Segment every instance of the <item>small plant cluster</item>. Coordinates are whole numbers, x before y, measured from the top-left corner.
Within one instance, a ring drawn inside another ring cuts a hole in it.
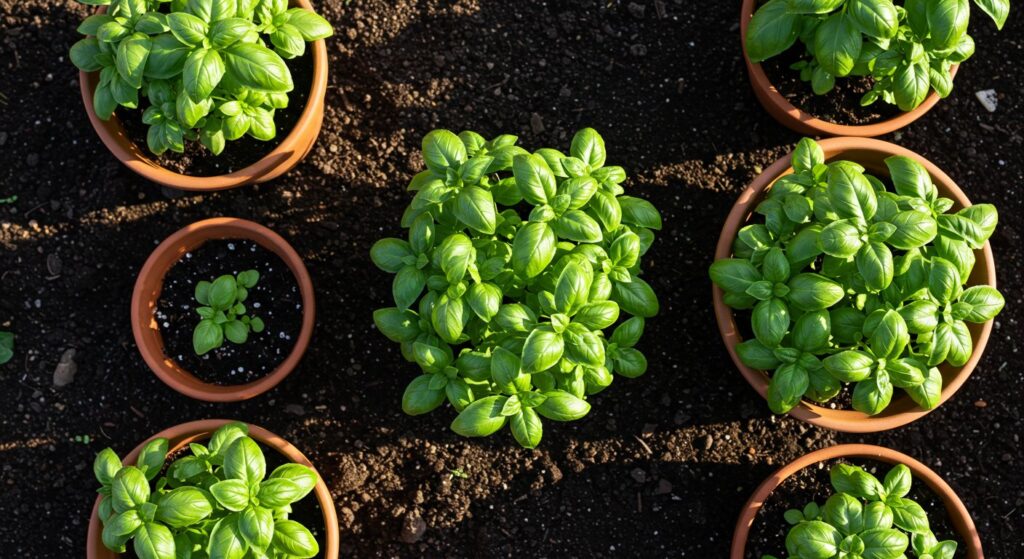
[[[921,408],[932,409],[939,404],[942,386],[939,365],[964,366],[973,352],[973,341],[967,324],[990,321],[1004,306],[1004,297],[987,284],[964,289],[975,263],[974,250],[980,249],[995,230],[998,218],[994,206],[981,203],[949,214],[954,201],[940,196],[926,169],[913,159],[897,155],[886,159],[894,191],[853,161],[826,162],[820,146],[805,137],[792,154],[794,172],[777,180],[755,210],[765,221],[743,226],[733,244],[734,257],[713,262],[709,276],[725,292],[724,303],[735,309],[752,309],[751,323],[754,338],[736,345],[736,352],[745,365],[772,372],[767,403],[775,413],[786,413],[805,397],[823,404],[839,394],[843,383],[853,383],[852,408],[872,416],[889,406],[895,387],[903,389]]]
[[[7,331],[0,331],[0,365],[5,364],[13,358],[14,342],[14,333]]]
[[[248,290],[255,286],[259,279],[259,273],[255,270],[245,270],[236,276],[222,275],[212,282],[200,281],[195,288],[195,299],[201,305],[195,309],[201,319],[193,333],[193,346],[197,355],[202,355],[223,345],[225,339],[237,344],[242,344],[247,341],[250,331],[260,333],[266,328],[261,318],[247,315],[247,309],[244,303],[248,296]]]
[[[953,559],[958,544],[953,540],[939,541],[931,530],[927,514],[918,503],[907,497],[911,489],[913,480],[910,469],[902,463],[893,467],[881,481],[861,467],[840,463],[830,468],[830,479],[836,493],[829,497],[823,507],[811,502],[802,509],[788,509],[783,517],[792,526],[784,543],[791,559],[899,559],[907,557],[906,553],[909,547],[917,559]],[[761,559],[777,559],[773,556],[764,555]]]
[[[88,37],[72,45],[70,60],[82,71],[100,73],[93,100],[95,113],[107,121],[119,105],[133,110],[146,107],[141,119],[148,125],[147,146],[156,156],[168,151],[183,152],[185,140],[198,140],[216,156],[224,150],[226,140],[235,140],[247,134],[258,140],[269,141],[275,137],[274,110],[286,108],[293,81],[285,60],[304,55],[306,42],[322,39],[334,33],[327,20],[308,10],[288,7],[288,0],[81,0],[84,4],[108,6],[105,13],[88,16],[77,30]],[[140,96],[147,99],[149,104],[140,102]]]
[[[823,95],[834,89],[837,78],[849,76],[870,76],[874,86],[860,100],[861,105],[869,105],[880,99],[906,112],[918,107],[933,89],[944,99],[952,90],[951,67],[968,59],[975,51],[975,42],[967,33],[970,11],[969,0],[907,0],[898,6],[891,0],[768,0],[756,11],[749,24],[745,47],[751,62],[761,62],[790,49],[798,39],[806,48],[806,57],[791,67],[800,72],[801,79],[811,83],[814,94]],[[1009,0],[973,0],[1002,30],[1009,11]]]
[[[582,129],[572,139],[569,155],[547,148],[531,153],[516,144],[516,136],[501,135],[488,142],[477,133],[434,130],[423,139],[423,156],[428,169],[416,175],[409,188],[416,193],[401,222],[409,230],[408,239],[384,238],[372,246],[371,259],[383,271],[396,274],[393,283],[394,307],[376,310],[373,317],[380,332],[401,345],[402,355],[424,371],[408,385],[402,400],[403,411],[412,415],[427,413],[448,400],[459,413],[450,427],[458,434],[469,437],[492,435],[508,423],[515,439],[524,447],[535,448],[543,435],[541,417],[557,421],[578,420],[591,410],[585,398],[610,386],[614,373],[633,378],[646,372],[646,358],[635,347],[644,329],[644,319],[658,313],[658,301],[651,287],[640,277],[642,258],[662,224],[659,212],[647,201],[622,194],[626,174],[620,166],[607,166],[604,139],[593,129]]]
[[[317,474],[309,467],[292,463],[279,466],[267,478],[265,458],[258,444],[248,436],[247,425],[230,422],[214,432],[207,445],[189,443],[190,454],[177,459],[164,469],[168,451],[168,439],[154,439],[143,448],[136,465],[125,466],[109,447],[96,455],[93,470],[100,485],[99,516],[103,524],[102,540],[107,549],[123,554],[129,541],[139,559],[179,559],[185,557],[224,558],[263,557],[274,559],[307,558],[319,554],[319,545],[309,530],[298,522],[289,519],[292,504],[306,496],[317,484]]]

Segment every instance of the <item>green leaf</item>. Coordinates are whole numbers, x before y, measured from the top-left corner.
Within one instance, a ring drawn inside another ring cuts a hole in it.
[[[118,513],[137,508],[148,501],[150,496],[150,489],[148,481],[143,473],[139,468],[132,466],[126,466],[117,472],[111,484],[111,496],[113,509]]]
[[[375,325],[386,337],[395,342],[413,342],[420,333],[418,316],[412,310],[401,310],[393,307],[375,310],[373,316]]]
[[[885,478],[883,484],[886,493],[888,497],[903,497],[910,492],[912,484],[912,477],[910,469],[905,465],[899,464],[890,469]]]
[[[431,324],[438,335],[445,341],[452,344],[458,343],[469,318],[464,300],[460,298],[451,298],[447,295],[442,295],[435,304],[431,316]]]
[[[763,279],[760,273],[748,260],[735,258],[717,260],[710,266],[709,273],[712,281],[727,293],[744,293],[753,283]]]
[[[602,167],[605,163],[606,153],[604,141],[600,135],[592,128],[583,128],[576,133],[571,144],[570,153],[572,156],[581,160],[594,169]]]
[[[513,242],[512,255],[512,263],[515,273],[526,278],[532,278],[537,276],[549,265],[555,254],[557,240],[554,231],[545,223],[528,223],[517,232]]]
[[[403,240],[394,238],[385,238],[377,241],[371,248],[370,255],[372,260],[377,267],[384,271],[392,273],[396,273],[406,266],[405,261],[407,257],[414,256],[408,242]]]
[[[252,43],[239,42],[222,51],[227,70],[227,74],[241,86],[264,92],[290,92],[294,86],[291,75],[286,65],[279,55],[263,46]]]
[[[630,196],[619,196],[618,199],[622,212],[622,222],[628,224],[634,225],[648,229],[659,230],[662,228],[662,220],[660,214],[653,204],[643,199]]]
[[[960,296],[962,287],[962,281],[958,272],[955,266],[945,259],[936,257],[932,259],[928,279],[928,290],[932,297],[940,304],[944,304],[952,302]]]
[[[153,480],[160,472],[164,465],[168,451],[168,440],[164,438],[155,438],[147,443],[142,449],[136,462],[136,465],[143,473],[148,480]]]
[[[573,321],[582,325],[592,330],[602,330],[611,326],[618,320],[620,312],[618,304],[612,301],[603,301],[586,304],[582,306],[573,318]]]
[[[1005,299],[999,291],[990,286],[982,285],[967,288],[959,298],[959,302],[970,305],[970,309],[963,319],[968,322],[981,323],[991,320],[1002,310],[1005,304]]]
[[[618,347],[612,354],[611,359],[615,372],[620,375],[629,378],[635,378],[641,376],[646,372],[648,364],[645,356],[639,351],[633,348],[623,347]]]
[[[249,487],[245,480],[237,479],[227,479],[213,484],[209,490],[220,506],[230,511],[242,511],[249,503]]]
[[[829,308],[843,299],[845,292],[839,284],[821,275],[810,273],[801,273],[792,278],[788,283],[789,291],[787,299],[797,309],[809,312]]]
[[[198,49],[190,54],[186,60],[182,74],[185,91],[194,102],[198,103],[208,99],[225,74],[225,65],[218,51],[211,49]]]
[[[841,493],[830,496],[822,509],[822,520],[837,529],[844,536],[854,535],[860,533],[864,527],[863,508],[862,504],[858,499],[846,494]]]
[[[223,328],[211,319],[202,319],[196,327],[193,333],[193,346],[194,350],[197,355],[203,355],[214,349],[219,348],[223,344],[224,334]]]
[[[122,463],[114,451],[111,448],[107,448],[98,453],[93,463],[93,469],[94,475],[102,486],[110,486],[113,482],[114,477],[122,467]]]
[[[396,304],[399,309],[406,309],[415,304],[426,285],[427,277],[425,273],[414,266],[405,266],[398,272],[394,278],[392,286],[392,294]]]
[[[510,422],[510,428],[515,439],[522,447],[531,449],[537,447],[541,440],[543,432],[542,422],[537,412],[530,408],[522,408],[517,414],[511,417]]]
[[[273,514],[271,510],[261,507],[249,506],[239,514],[237,522],[238,531],[242,538],[252,549],[261,550],[267,550],[271,544],[275,529]]]
[[[500,288],[493,284],[487,283],[475,283],[469,289],[467,295],[467,300],[471,308],[478,317],[485,322],[489,322],[499,311],[501,305],[502,295]]]
[[[929,531],[929,523],[927,515],[921,506],[912,500],[904,498],[894,499],[890,497],[886,501],[892,511],[895,525],[904,530],[911,533],[920,533]]]
[[[893,387],[886,372],[882,370],[877,370],[873,377],[859,382],[855,385],[852,401],[853,408],[868,415],[876,415],[882,412],[890,403],[893,393]]]
[[[799,317],[794,324],[792,336],[793,347],[806,352],[814,352],[827,346],[830,337],[831,323],[828,311],[821,310],[806,313]]]
[[[824,153],[819,144],[810,138],[802,138],[797,144],[792,155],[792,163],[794,170],[798,173],[806,173],[810,172],[817,166],[825,163]]]
[[[885,159],[885,163],[889,170],[891,179],[896,190],[901,195],[915,197],[925,201],[933,198],[935,190],[930,176],[924,166],[912,158],[904,156],[891,156]]]
[[[647,318],[657,315],[659,311],[659,303],[656,295],[648,283],[639,277],[631,275],[631,281],[627,283],[615,282],[612,287],[611,299],[617,303],[623,311],[636,316]]]
[[[839,258],[848,258],[856,255],[863,244],[859,230],[851,220],[841,220],[830,223],[823,228],[820,235],[820,248],[827,254]]]
[[[551,222],[552,228],[558,237],[572,241],[582,243],[592,243],[600,241],[602,238],[601,228],[597,221],[592,218],[581,210],[567,210],[566,212]]]
[[[81,70],[87,72],[92,72],[100,70],[103,66],[97,58],[102,53],[97,39],[90,37],[76,42],[71,48],[69,54],[71,60],[74,65]]]
[[[924,381],[920,385],[904,388],[913,401],[919,405],[922,409],[930,410],[936,408],[940,402],[943,380],[941,374],[937,368],[932,367],[927,369]]]
[[[137,89],[142,86],[143,74],[152,46],[151,39],[143,33],[135,33],[128,38],[120,42],[117,48],[117,55],[115,59],[118,74],[132,87]]]
[[[969,21],[970,7],[968,0],[932,0],[927,3],[926,11],[929,28],[929,35],[926,43],[932,50],[943,50],[953,48],[959,43],[961,37],[966,33]]]
[[[289,556],[304,558],[315,557],[319,552],[319,545],[309,530],[299,523],[292,520],[276,520],[272,542],[273,548]]]
[[[223,49],[241,40],[249,33],[256,29],[252,22],[242,18],[230,17],[219,21],[214,24],[209,31],[209,38],[214,49]]]
[[[802,559],[829,559],[836,555],[842,537],[838,530],[822,521],[814,520],[798,524],[789,531],[786,538],[786,546],[790,555]]]
[[[861,248],[857,254],[855,260],[858,271],[863,279],[867,288],[871,291],[882,291],[892,283],[895,271],[892,253],[884,243],[875,241],[870,241]]]
[[[145,522],[133,535],[133,550],[140,559],[176,559],[175,548],[173,536],[168,528],[154,522]]]
[[[891,0],[850,0],[846,8],[858,30],[866,35],[879,39],[890,39],[896,36],[899,22],[897,9]]]
[[[901,62],[897,68],[894,78],[894,96],[896,103],[900,110],[907,112],[916,108],[926,99],[931,87],[929,68],[926,63],[915,63]]]
[[[854,19],[850,13],[838,12],[831,15],[818,27],[814,37],[813,49],[817,60],[823,70],[836,77],[843,77],[849,75],[853,69],[859,56],[863,43],[862,35]]]
[[[287,23],[294,27],[300,32],[303,39],[308,42],[314,41],[326,38],[333,34],[333,29],[329,22],[321,16],[309,10],[298,8],[292,8],[286,11],[287,17]]]
[[[202,19],[192,14],[184,12],[173,12],[168,14],[166,19],[172,35],[181,43],[188,46],[193,46],[200,45],[206,38],[209,29],[207,23]]]
[[[789,310],[781,299],[773,298],[768,300],[759,302],[754,308],[751,320],[752,328],[755,336],[764,346],[772,348],[777,347],[788,332],[791,320]]]
[[[179,487],[159,496],[157,502],[156,521],[174,528],[181,528],[192,525],[209,516],[213,510],[212,505],[203,492],[193,487]]]
[[[270,36],[271,42],[274,46],[278,54],[287,59],[297,58],[305,53],[305,42],[300,31],[288,22],[276,27],[276,28]]]
[[[618,229],[621,223],[622,217],[622,209],[618,199],[614,194],[599,190],[594,194],[589,203],[589,208],[594,212],[606,231],[614,231]]]
[[[245,481],[250,487],[264,479],[266,470],[266,463],[262,452],[256,442],[248,437],[240,437],[230,444],[225,453],[223,469],[226,479],[237,479]]]
[[[887,310],[871,334],[869,342],[872,353],[879,358],[895,358],[902,354],[909,342],[910,336],[905,322],[900,313],[894,310]]]
[[[798,365],[788,363],[780,366],[775,372],[770,380],[767,395],[768,404],[773,413],[780,414],[787,413],[798,404],[809,386],[809,379],[807,371]]]
[[[449,283],[454,284],[462,280],[470,264],[474,258],[475,252],[471,240],[465,234],[457,233],[446,238],[439,247],[440,257],[440,265]]]
[[[846,493],[858,498],[868,500],[878,500],[884,491],[882,483],[862,468],[844,463],[838,463],[829,472],[832,485],[837,492]]]
[[[561,359],[564,349],[564,342],[562,336],[547,326],[542,326],[533,330],[524,342],[521,358],[523,372],[530,374],[542,372],[552,367]]]
[[[409,415],[419,415],[427,413],[435,409],[443,403],[445,399],[445,392],[440,389],[434,389],[430,388],[430,383],[434,375],[430,374],[425,374],[417,377],[408,385],[403,394],[402,401],[402,408],[405,413]]]
[[[238,529],[238,514],[234,513],[224,517],[217,522],[210,533],[208,548],[209,559],[242,559],[246,551],[247,546]]]
[[[548,419],[562,422],[579,420],[590,412],[591,405],[584,400],[562,390],[544,392],[546,399],[534,409],[542,416]]]
[[[474,230],[485,235],[490,235],[495,232],[497,211],[492,195],[488,190],[475,186],[469,186],[463,188],[457,197],[455,214],[458,219]]]
[[[503,427],[508,419],[501,413],[508,397],[495,395],[480,399],[467,406],[455,419],[451,425],[451,429],[458,434],[467,437],[479,437],[491,435]]]
[[[138,529],[142,526],[143,522],[140,517],[138,511],[134,510],[128,510],[120,514],[116,514],[104,520],[101,538],[105,546],[112,551],[123,552],[125,544]],[[110,502],[107,498],[102,502]]]
[[[915,358],[907,358],[905,359],[893,360],[887,361],[885,369],[893,385],[905,389],[919,385],[925,381],[927,365]]]
[[[935,238],[938,232],[937,223],[929,214],[918,211],[905,211],[897,214],[889,221],[896,228],[894,233],[885,241],[893,247],[902,250],[909,250],[925,246]]]
[[[582,305],[586,304],[593,278],[593,273],[589,262],[581,259],[569,262],[562,270],[557,280],[554,294],[555,298],[555,305],[558,312],[573,315]]]
[[[781,362],[774,354],[773,350],[767,347],[755,338],[751,340],[747,340],[736,345],[735,349],[742,362],[746,365],[753,368],[763,370],[773,370],[779,366]]]
[[[633,347],[638,343],[644,331],[645,321],[643,317],[635,316],[621,323],[615,330],[610,340],[612,343],[616,344],[620,347]]]
[[[830,164],[828,170],[828,199],[833,210],[844,218],[852,218],[865,223],[873,218],[878,208],[877,196],[871,185],[859,167],[854,164],[844,161]]]
[[[787,4],[787,0],[769,0],[755,12],[749,23],[746,36],[745,47],[748,56],[753,63],[758,63],[775,56],[789,49],[796,41],[800,19],[796,14],[790,13]]]
[[[870,377],[874,363],[874,359],[866,353],[856,350],[845,350],[827,357],[823,361],[824,368],[837,379],[843,382],[857,382],[862,381]]]
[[[1000,31],[1003,27],[1007,18],[1010,7],[1009,0],[974,0],[975,4],[991,18],[995,23]]]
[[[894,529],[879,529],[875,528],[861,533],[860,537],[864,544],[864,550],[861,555],[865,559],[898,559],[902,557],[909,544],[909,538],[904,534]]]
[[[553,200],[557,192],[555,178],[547,164],[540,155],[517,155],[513,161],[513,172],[516,183],[524,199],[535,206],[547,204]]]

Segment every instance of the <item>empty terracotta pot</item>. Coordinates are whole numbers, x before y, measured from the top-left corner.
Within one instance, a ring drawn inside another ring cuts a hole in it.
[[[196,399],[215,402],[231,402],[252,398],[274,387],[294,370],[309,344],[315,320],[315,303],[312,283],[306,267],[297,253],[284,239],[270,229],[253,222],[236,218],[213,218],[192,224],[176,232],[161,243],[153,252],[142,267],[134,287],[131,306],[131,321],[135,341],[147,365],[166,384],[181,393]],[[252,241],[279,256],[294,274],[302,298],[303,314],[301,329],[291,353],[269,374],[247,384],[222,386],[203,382],[165,355],[163,339],[154,315],[166,273],[183,255],[211,239],[243,239]]]
[[[99,81],[99,72],[79,72],[79,79],[82,98],[91,123],[102,141],[115,157],[131,170],[151,181],[176,189],[194,191],[215,191],[268,181],[281,175],[295,166],[309,153],[319,134],[323,119],[325,94],[327,85],[328,63],[325,40],[317,40],[309,45],[313,61],[313,72],[311,90],[305,107],[295,126],[279,145],[255,163],[231,173],[217,176],[193,176],[181,174],[162,167],[154,161],[146,146],[133,144],[118,118],[117,112],[107,121],[101,120],[95,113],[93,106],[93,95]],[[309,0],[292,0],[290,5],[312,10]],[[107,7],[101,6],[97,13],[104,13]],[[231,149],[230,141],[226,149]]]
[[[758,6],[758,0],[743,0],[740,18],[741,46],[749,77],[755,96],[772,117],[785,126],[801,134],[817,136],[844,136],[867,137],[881,136],[907,126],[927,113],[941,98],[932,90],[924,102],[913,110],[880,122],[864,125],[845,125],[826,121],[791,104],[775,87],[767,77],[761,64],[751,62],[745,49],[747,28],[755,10]],[[951,70],[951,77],[955,77],[958,66],[954,65]]]
[[[883,160],[892,155],[908,156],[920,162],[928,171],[940,195],[954,200],[953,210],[972,205],[967,197],[948,176],[929,161],[911,151],[881,140],[859,138],[831,138],[819,142],[827,161],[842,159],[859,163],[874,175],[888,178],[888,171]],[[923,409],[901,390],[882,413],[872,416],[853,410],[834,410],[804,400],[788,414],[819,426],[847,432],[875,432],[899,427],[922,417],[931,411]],[[739,230],[750,221],[753,211],[775,181],[782,176],[792,173],[791,156],[787,155],[774,163],[763,172],[743,191],[727,218],[716,248],[715,260],[732,256],[732,244]],[[737,327],[734,311],[724,303],[722,290],[713,285],[713,301],[720,333],[733,361],[744,377],[763,397],[767,394],[769,376],[763,371],[751,369],[741,362],[734,347],[744,340]],[[954,367],[947,364],[940,367],[944,382],[939,406],[950,398],[967,379],[981,359],[993,326],[993,320],[982,324],[969,324],[974,343],[974,353],[963,367]],[[966,285],[996,285],[995,264],[990,244],[986,242],[982,249],[975,251],[976,264]]]
[[[169,453],[173,453],[185,447],[190,443],[204,440],[210,437],[216,429],[232,421],[220,419],[209,419],[180,424],[160,432],[140,444],[121,460],[125,465],[134,464],[146,443],[155,438],[165,438],[169,440]],[[322,512],[325,531],[323,541],[319,541],[322,556],[329,559],[337,559],[339,551],[339,535],[337,515],[331,494],[322,476],[318,471],[318,479],[312,493]],[[277,435],[260,427],[248,424],[250,437],[280,453],[289,461],[315,469],[312,463],[294,446]],[[100,497],[95,502],[89,522],[86,553],[88,559],[115,559],[120,556],[105,547],[101,538],[103,526],[99,518]]]
[[[820,462],[841,458],[875,460],[895,465],[904,463],[911,471],[915,483],[924,482],[933,493],[940,498],[955,529],[958,548],[966,551],[968,559],[983,559],[981,540],[969,512],[950,486],[936,473],[920,462],[904,454],[884,447],[860,444],[847,444],[819,450],[805,455],[781,468],[759,486],[743,508],[736,525],[730,555],[730,559],[744,559],[750,530],[756,516],[771,493],[787,479],[805,468],[813,467]],[[783,522],[781,515],[779,519],[762,519],[762,521]],[[794,508],[801,507],[807,503],[793,503]],[[943,539],[952,536],[943,534]]]

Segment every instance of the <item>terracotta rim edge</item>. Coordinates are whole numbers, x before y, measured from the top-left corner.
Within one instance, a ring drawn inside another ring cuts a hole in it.
[[[325,526],[325,540],[322,550],[323,556],[329,559],[337,559],[339,552],[339,533],[337,515],[333,499],[322,475],[307,457],[287,440],[261,427],[247,423],[252,438],[272,448],[284,456],[290,461],[310,467],[317,473],[318,480],[313,492],[321,509]],[[235,420],[217,419],[208,419],[183,423],[163,430],[142,442],[123,458],[123,463],[130,464],[135,462],[144,445],[153,439],[162,437],[170,440],[172,449],[180,448],[189,441],[202,439],[208,436],[219,427]],[[103,547],[100,537],[101,531],[98,513],[100,498],[96,498],[90,517],[87,538],[87,559],[104,559],[108,557],[121,557]]]
[[[147,365],[161,381],[180,393],[195,399],[214,402],[229,402],[245,400],[259,395],[273,388],[287,377],[297,366],[309,344],[315,323],[315,297],[311,278],[301,258],[286,240],[270,229],[254,222],[237,218],[221,217],[196,222],[179,230],[160,243],[147,259],[136,279],[131,302],[131,320],[134,340]],[[301,328],[291,352],[272,372],[252,382],[238,385],[218,385],[202,382],[165,355],[160,330],[149,326],[153,322],[152,306],[159,295],[165,274],[183,254],[210,239],[240,238],[254,241],[279,256],[290,269],[299,288],[303,303]]]
[[[87,73],[79,70],[79,83],[83,102],[90,121],[101,141],[118,160],[135,173],[149,180],[172,188],[189,191],[215,191],[268,181],[288,171],[304,159],[316,142],[322,125],[328,72],[328,59],[325,41],[321,39],[310,44],[313,61],[313,73],[309,97],[297,122],[278,146],[259,160],[241,169],[225,175],[195,176],[181,174],[162,167],[149,158],[143,147],[134,145],[125,135],[124,129],[116,114],[107,121],[100,120],[93,108],[92,98],[98,79],[98,72]],[[312,10],[309,0],[293,0],[293,4]],[[105,12],[106,6],[101,6],[97,13]]]
[[[968,559],[984,559],[980,537],[968,510],[950,486],[937,473],[921,462],[900,452],[880,446],[861,444],[844,444],[818,450],[804,455],[779,469],[759,485],[743,508],[736,523],[730,553],[731,559],[744,559],[750,529],[759,511],[770,494],[785,480],[801,470],[821,462],[838,458],[859,458],[877,460],[893,464],[903,463],[909,467],[916,481],[924,481],[931,491],[941,499],[962,545],[967,549]]]
[[[980,325],[973,325],[974,351],[964,367],[945,367],[944,382],[939,405],[931,410],[925,410],[916,405],[904,394],[899,394],[882,414],[871,416],[851,410],[834,410],[804,401],[792,410],[789,415],[818,426],[846,432],[865,433],[882,431],[899,427],[923,417],[946,402],[964,383],[982,358],[995,321],[989,321]],[[850,138],[830,138],[818,142],[826,154],[826,159],[832,159],[852,150],[875,152],[886,155],[902,155],[914,158],[925,166],[941,194],[954,199],[957,206],[970,206],[970,201],[949,176],[928,160],[909,150],[881,140],[854,137]],[[731,257],[733,240],[765,190],[779,177],[790,172],[791,153],[772,164],[753,180],[737,199],[724,223],[716,248],[714,260]],[[768,374],[743,365],[735,351],[735,345],[743,339],[738,333],[733,310],[724,304],[722,291],[712,283],[713,302],[719,331],[732,360],[743,376],[762,397],[767,397]],[[981,251],[974,251],[977,261],[970,280],[971,285],[986,284],[996,287],[995,263],[990,243],[986,242]],[[899,405],[908,409],[896,412],[893,406]]]
[[[933,89],[921,105],[911,111],[903,113],[895,117],[871,124],[863,125],[843,125],[821,119],[791,104],[774,86],[768,78],[760,63],[753,63],[747,55],[745,45],[747,29],[757,0],[743,0],[740,17],[740,32],[741,49],[748,72],[750,82],[756,96],[767,112],[781,124],[799,133],[823,136],[845,136],[868,137],[880,136],[904,128],[923,116],[935,106],[941,99]],[[951,77],[955,77],[958,68],[955,64],[951,70]]]

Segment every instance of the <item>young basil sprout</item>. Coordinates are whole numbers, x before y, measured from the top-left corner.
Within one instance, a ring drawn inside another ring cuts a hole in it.
[[[1006,302],[1000,292],[986,284],[963,289],[975,264],[975,254],[993,233],[999,217],[991,204],[978,204],[950,213],[954,201],[940,196],[924,166],[909,157],[893,156],[885,160],[894,190],[852,161],[826,162],[820,146],[805,137],[793,151],[793,173],[777,180],[754,212],[764,218],[742,228],[733,244],[733,257],[713,262],[709,276],[725,293],[724,302],[734,309],[750,309],[753,338],[736,345],[737,354],[745,365],[772,372],[767,403],[774,413],[787,413],[805,397],[823,404],[839,394],[843,383],[853,383],[852,408],[870,415],[881,413],[890,404],[895,388],[903,389],[921,408],[932,409],[940,403],[942,384],[940,365],[964,366],[973,352],[973,341],[967,323],[984,323],[998,314]]]
[[[250,331],[260,333],[266,328],[261,318],[247,316],[247,309],[244,303],[248,296],[248,290],[255,286],[259,278],[259,273],[255,270],[246,270],[235,276],[223,275],[212,281],[200,281],[195,288],[195,299],[202,305],[195,310],[201,318],[193,333],[193,346],[197,355],[202,355],[214,349],[221,347],[225,338],[234,343],[241,344],[246,342]]]
[[[644,329],[644,319],[657,315],[659,302],[650,286],[641,278],[641,260],[662,224],[659,212],[647,201],[624,194],[625,171],[619,166],[606,166],[605,144],[598,132],[588,128],[575,134],[568,155],[548,147],[532,153],[516,145],[517,137],[504,134],[488,141],[475,132],[432,131],[423,139],[423,155],[427,169],[413,178],[409,188],[416,193],[402,220],[409,239],[385,238],[373,245],[370,257],[381,270],[395,274],[392,290],[395,306],[375,311],[374,321],[383,335],[400,344],[404,358],[418,365],[423,372],[409,384],[402,398],[402,409],[411,416],[430,412],[447,400],[459,413],[450,428],[467,437],[491,435],[508,424],[516,441],[527,449],[538,446],[542,435],[541,417],[560,422],[581,419],[591,409],[585,398],[609,386],[615,373],[632,378],[644,374],[648,361],[635,347]]]
[[[92,104],[98,117],[107,121],[119,105],[129,109],[145,109],[141,119],[148,125],[147,144],[150,151],[158,156],[166,151],[183,152],[185,140],[198,140],[217,156],[228,141],[247,135],[265,141],[275,138],[274,112],[288,106],[288,94],[294,87],[291,74],[284,60],[303,55],[306,42],[322,39],[334,34],[331,26],[323,17],[302,8],[288,8],[288,0],[195,0],[170,2],[170,14],[160,10],[164,3],[144,0],[79,0],[88,5],[108,5],[105,13],[88,16],[77,29],[88,37],[73,44],[69,55],[76,67],[87,72],[100,72]]]
[[[822,95],[833,89],[837,78],[849,76],[870,76],[874,85],[860,100],[861,105],[869,105],[878,100],[897,105],[901,111],[911,111],[920,105],[932,90],[945,99],[953,87],[950,71],[953,65],[964,62],[974,53],[975,43],[967,31],[971,8],[966,0],[907,0],[899,7],[891,0],[768,0],[754,13],[747,31],[745,49],[751,61],[758,63],[787,51],[799,40],[808,55],[792,66],[804,81],[810,82],[815,94]],[[974,0],[975,4],[994,21],[998,29],[1003,29],[1009,10],[1009,0]]]
[[[265,458],[258,444],[248,436],[248,427],[241,423],[229,423],[215,431],[207,445],[190,443],[191,454],[178,458],[164,470],[168,449],[168,439],[156,438],[144,446],[135,466],[125,466],[113,450],[107,448],[97,455],[92,469],[101,485],[99,515],[103,525],[102,540],[107,549],[124,554],[130,541],[139,559],[176,559],[182,557],[266,557],[271,559],[308,558],[319,554],[319,544],[306,527],[288,518],[292,511],[292,504],[304,498],[317,484],[317,473],[310,468],[293,462],[279,466],[267,477]]]
[[[925,511],[918,503],[907,497],[912,485],[910,468],[902,464],[892,467],[882,482],[862,468],[848,464],[838,464],[830,469],[831,482],[836,492],[821,506],[813,502],[800,509],[788,509],[784,515],[786,522],[792,526],[785,540],[786,550],[793,559],[814,558],[848,557],[903,558],[908,548],[913,550],[914,556],[923,559],[953,559],[958,544],[953,540],[939,541],[932,531]],[[761,559],[777,559],[771,555],[763,555]]]

